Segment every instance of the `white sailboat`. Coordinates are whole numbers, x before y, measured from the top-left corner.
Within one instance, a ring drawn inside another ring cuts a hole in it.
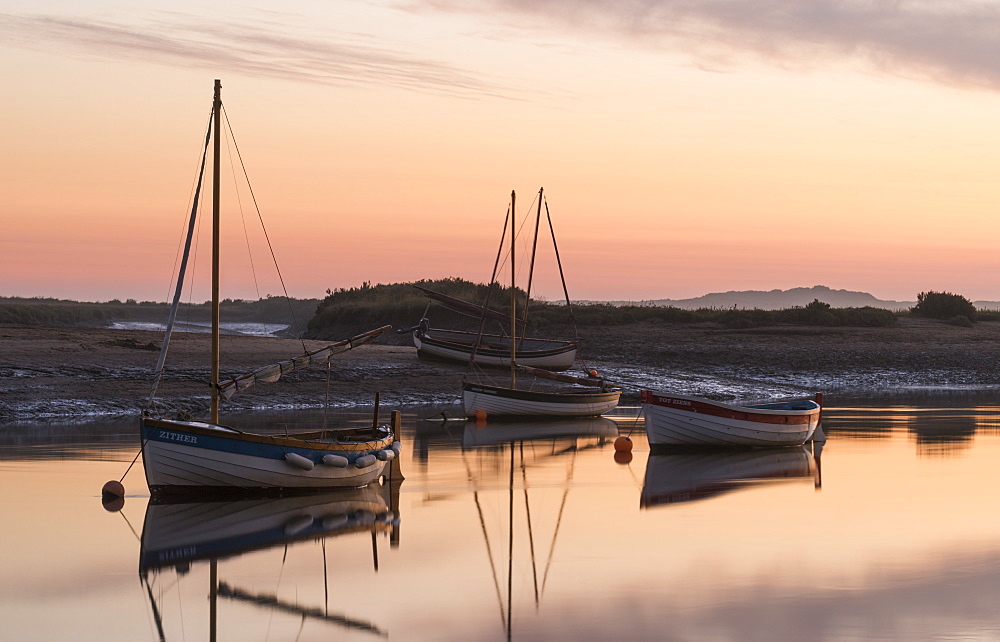
[[[327,363],[332,356],[368,342],[390,327],[383,327],[259,369],[237,378],[226,380],[220,378],[219,218],[220,196],[221,82],[216,79],[211,124],[208,132],[172,308],[169,318],[148,408],[141,417],[142,455],[148,487],[153,495],[203,493],[224,491],[283,492],[308,489],[362,486],[380,477],[387,462],[399,455],[399,442],[394,438],[399,429],[400,413],[394,410],[390,424],[379,424],[377,396],[375,417],[370,428],[326,429],[281,436],[256,434],[219,424],[219,398],[226,398],[259,382],[273,382],[295,370],[313,364]],[[213,186],[212,342],[211,353],[211,415],[208,421],[162,417],[153,403],[165,361],[190,250],[210,139],[214,141]]]
[[[582,417],[599,415],[617,407],[621,392],[608,386],[603,380],[595,377],[581,377],[552,372],[546,369],[527,366],[520,362],[519,349],[522,340],[517,333],[517,294],[515,269],[516,195],[512,190],[509,213],[510,231],[511,299],[509,320],[510,334],[506,363],[509,367],[509,385],[492,383],[483,372],[473,380],[467,377],[463,385],[463,404],[467,416],[545,417]],[[518,373],[534,377],[544,382],[539,385],[528,387],[518,385],[517,379]],[[469,359],[470,367],[475,366],[478,352],[484,340],[480,330]],[[535,248],[545,193],[540,189],[538,195],[538,208],[535,229]],[[546,203],[546,211],[561,276],[562,270],[550,215]],[[572,308],[563,278],[563,286],[567,308]],[[530,275],[526,300],[530,299],[531,281]],[[556,381],[570,386],[553,386],[549,381]],[[496,268],[491,282],[496,283]],[[530,262],[534,265],[534,254]]]
[[[458,330],[432,328],[426,318],[411,330],[414,343],[419,357],[456,361],[468,363],[471,358],[477,365],[509,368],[511,361],[511,337],[500,334],[489,334]],[[579,344],[575,341],[521,336],[514,347],[516,364],[559,371],[571,368],[576,358]],[[450,308],[472,314],[489,317],[502,322],[508,321],[506,317],[492,310],[419,286],[415,286],[429,298],[439,301]]]

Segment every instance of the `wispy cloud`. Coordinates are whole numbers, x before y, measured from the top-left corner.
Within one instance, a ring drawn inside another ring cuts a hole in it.
[[[529,15],[533,24],[544,23],[549,30],[563,33],[571,29],[594,31],[632,44],[659,47],[686,53],[698,64],[719,67],[737,65],[749,55],[781,66],[808,67],[834,59],[857,61],[884,72],[902,75],[928,77],[940,82],[995,88],[1000,87],[1000,7],[994,2],[967,0],[622,0],[613,2],[605,0],[408,0],[411,9],[417,6],[439,10],[515,16],[522,22]]]
[[[340,85],[358,85],[375,84],[425,92],[465,96],[503,95],[505,88],[456,65],[417,58],[410,54],[379,45],[375,38],[356,34],[334,33],[312,38],[289,35],[289,28],[272,22],[212,24],[208,26],[182,16],[143,25],[135,25],[96,20],[36,15],[0,14],[0,39],[9,44],[49,51],[72,51],[95,57],[118,60],[140,59],[164,65],[233,70],[282,79]]]

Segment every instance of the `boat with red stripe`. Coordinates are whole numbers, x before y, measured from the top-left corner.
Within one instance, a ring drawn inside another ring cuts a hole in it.
[[[811,440],[820,422],[822,395],[817,395],[816,399],[802,399],[764,403],[731,404],[698,397],[677,395],[664,392],[646,390],[641,393],[643,413],[650,446],[770,447],[779,446],[799,446]]]

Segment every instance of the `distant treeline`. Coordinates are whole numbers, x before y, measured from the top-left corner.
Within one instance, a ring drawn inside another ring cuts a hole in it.
[[[751,328],[772,325],[852,326],[873,327],[891,326],[897,323],[897,313],[874,307],[836,308],[817,300],[806,306],[773,311],[754,309],[710,309],[688,310],[670,307],[599,304],[572,305],[572,315],[565,304],[533,300],[529,307],[527,325],[529,335],[574,323],[579,326],[613,326],[644,322],[691,323],[713,322],[731,328]],[[344,337],[376,326],[390,324],[399,329],[413,327],[426,315],[434,328],[476,329],[480,320],[476,316],[454,311],[436,302],[431,302],[414,284],[469,302],[481,304],[487,299],[488,286],[456,278],[439,280],[423,280],[413,283],[377,284],[364,283],[361,287],[331,291],[319,305],[316,314],[308,324],[307,337],[328,339]],[[497,286],[490,296],[490,308],[502,314],[509,314],[511,297],[510,289]],[[525,292],[517,290],[518,310],[524,310]]]
[[[160,302],[127,300],[123,302],[116,299],[105,302],[81,302],[49,298],[0,297],[0,323],[40,326],[105,326],[117,321],[164,323],[167,319],[168,305]],[[299,335],[303,332],[306,324],[315,312],[319,299],[292,299],[271,296],[255,301],[225,299],[220,304],[220,314],[223,322],[253,322],[287,324],[295,327],[291,334]],[[211,317],[211,303],[207,302],[198,304],[182,303],[178,309],[178,320],[191,322],[209,322]]]
[[[221,304],[223,321],[291,324],[287,335],[321,339],[340,339],[387,324],[402,330],[415,326],[426,315],[434,328],[475,329],[479,326],[479,315],[456,311],[426,297],[415,285],[471,303],[482,304],[489,298],[489,308],[505,316],[510,314],[511,288],[474,283],[457,277],[408,283],[378,284],[365,283],[356,288],[328,290],[325,299],[293,299],[271,296],[255,301],[225,299]],[[910,311],[896,312],[874,307],[834,308],[818,299],[805,306],[774,310],[723,308],[684,309],[651,305],[613,305],[609,303],[572,304],[571,312],[565,304],[531,299],[527,320],[528,333],[538,335],[574,324],[581,326],[612,326],[639,323],[714,323],[729,328],[750,328],[779,325],[880,327],[893,326],[901,315],[914,314],[936,318],[955,325],[970,325],[977,321],[1000,321],[1000,312],[976,311],[964,297],[947,293],[920,293],[920,303]],[[0,297],[0,324],[104,326],[114,321],[165,322],[167,314],[167,303],[131,300],[94,303],[44,298]],[[180,305],[178,320],[203,323],[210,321],[210,302]],[[524,290],[516,289],[517,307],[522,322],[526,296]],[[498,328],[492,320],[485,328],[491,332]],[[399,342],[410,341],[402,335],[391,335]]]

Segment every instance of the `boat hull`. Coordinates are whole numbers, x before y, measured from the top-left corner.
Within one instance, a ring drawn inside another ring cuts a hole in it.
[[[419,356],[468,363],[477,337],[477,333],[447,330],[429,329],[413,331],[413,340]],[[568,369],[573,365],[577,351],[577,343],[568,341],[548,340],[527,338],[519,342],[519,347],[516,353],[516,364],[559,371]],[[482,342],[475,355],[475,363],[479,365],[502,367],[510,367],[510,345],[509,338],[495,335],[483,335]]]
[[[467,416],[475,416],[481,411],[490,416],[529,417],[533,416],[558,417],[583,417],[599,415],[616,407],[620,397],[620,391],[603,392],[560,392],[526,391],[497,386],[478,384],[464,384],[463,389],[463,404]]]
[[[143,443],[142,453],[148,486],[153,495],[203,493],[314,490],[326,488],[346,488],[363,486],[378,478],[382,473],[386,462],[377,458],[363,460],[367,465],[359,467],[358,460],[379,450],[391,449],[393,436],[366,442],[343,443],[315,442],[298,439],[243,433],[226,427],[203,422],[143,418],[141,424]],[[346,458],[349,464],[343,468],[322,463],[324,456],[333,454]],[[308,470],[285,459],[289,453],[313,462],[313,468]]]
[[[820,421],[820,405],[813,401],[807,400],[786,403],[749,406],[731,405],[700,398],[671,395],[666,393],[642,391],[643,411],[649,444],[653,447],[662,446],[759,447],[792,446],[802,445],[811,439]]]

